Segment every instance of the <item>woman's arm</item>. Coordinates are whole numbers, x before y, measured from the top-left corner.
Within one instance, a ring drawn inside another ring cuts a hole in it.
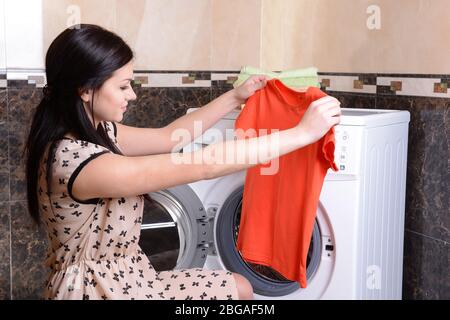
[[[264,163],[272,159],[308,144],[307,135],[302,133],[298,133],[297,129],[293,128],[258,138],[232,140],[210,145],[198,151],[187,153],[177,153],[134,157],[130,157],[113,154],[104,154],[91,161],[83,168],[74,181],[72,192],[76,199],[84,200],[95,198],[110,198],[133,196],[163,189],[204,179],[209,179],[245,169],[260,163]],[[228,162],[224,161],[226,154],[235,154],[234,159]],[[254,156],[261,153],[261,157]]]
[[[339,123],[341,114],[338,100],[331,97],[325,97],[313,102],[304,115],[300,123],[295,127],[263,136],[249,139],[231,140],[210,145],[198,151],[187,153],[177,153],[134,157],[130,157],[113,154],[104,154],[91,161],[83,168],[74,181],[72,192],[75,197],[81,200],[85,200],[93,198],[110,198],[132,196],[151,192],[204,179],[209,179],[221,176],[245,169],[258,164],[266,163],[271,160],[316,141],[322,137],[333,126]]]
[[[116,123],[117,129],[117,139],[123,153],[128,156],[142,156],[156,154],[176,152],[175,147],[180,148],[188,144],[208,129],[228,113],[241,104],[257,90],[267,85],[265,76],[253,76],[245,81],[242,85],[223,94],[206,105],[196,110],[177,119],[168,125],[162,128],[137,128]],[[178,130],[183,130],[183,137],[188,137],[191,139],[185,139],[181,144],[179,140],[173,138],[173,133]]]

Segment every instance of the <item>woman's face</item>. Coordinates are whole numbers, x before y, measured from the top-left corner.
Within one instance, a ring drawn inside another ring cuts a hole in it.
[[[96,127],[100,121],[109,121],[118,122],[122,121],[124,112],[125,112],[129,101],[136,99],[136,95],[132,89],[131,84],[133,73],[133,64],[130,60],[130,62],[114,72],[112,76],[107,80],[104,83],[100,88],[95,91],[94,98],[94,105],[93,109]],[[87,113],[92,122],[90,104],[92,96],[92,90],[88,90],[81,95]]]

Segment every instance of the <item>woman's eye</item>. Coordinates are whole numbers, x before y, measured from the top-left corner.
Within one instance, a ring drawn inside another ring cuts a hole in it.
[[[122,87],[119,89],[125,90],[129,87]]]

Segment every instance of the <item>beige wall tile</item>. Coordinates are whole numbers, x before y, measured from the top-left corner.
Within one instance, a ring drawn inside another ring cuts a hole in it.
[[[211,70],[238,70],[245,65],[250,65],[259,67],[260,63],[261,33],[262,28],[261,23],[261,16],[262,0],[229,0],[225,1],[219,0],[212,0],[212,7],[211,66]]]
[[[0,0],[0,69],[6,69],[6,48],[5,29],[5,0]],[[0,82],[0,87],[2,87],[1,83]]]
[[[434,73],[450,73],[450,68],[448,32],[443,30],[450,30],[450,20],[448,16],[450,5],[449,0],[424,0],[420,1],[400,0],[395,1],[385,0],[341,0],[337,1],[323,0],[283,0],[283,7],[277,0],[263,0],[263,16],[262,67],[273,70],[295,68],[313,65],[324,71],[351,72]],[[381,30],[368,30],[366,23],[369,16],[365,10],[373,3],[381,8]]]
[[[115,30],[116,24],[116,4],[117,0],[42,0],[43,10],[43,21],[44,43],[44,51],[46,52],[51,43],[63,30],[77,22],[77,15],[73,9],[77,10],[79,13],[80,23],[86,23],[97,24],[109,30]]]
[[[211,0],[191,0],[187,1],[175,0],[157,0],[137,1],[137,5],[133,9],[129,8],[135,4],[133,0],[120,0],[118,4],[117,25],[120,32],[133,48],[136,54],[135,69],[144,70],[210,70],[211,18]]]
[[[136,54],[135,68],[143,70],[238,70],[245,64],[272,70],[283,70],[315,66],[321,71],[353,72],[420,73],[450,73],[450,44],[448,40],[450,0],[424,0],[420,1],[402,0],[341,0],[337,1],[325,0],[188,0],[43,0],[44,55],[50,43],[67,25],[70,14],[66,11],[70,5],[77,5],[80,9],[82,22],[98,24],[116,32],[128,42]],[[369,30],[365,24],[368,18],[367,7],[373,4],[381,8],[381,30]]]
[[[284,10],[283,10],[285,2],[273,0],[263,0],[262,3],[261,17],[262,23],[261,48],[261,63],[258,67],[263,68],[268,68],[273,71],[278,70],[282,70],[284,67],[282,62],[285,42],[285,37],[282,36],[284,27],[283,26]],[[292,1],[288,0],[286,6],[290,6]]]
[[[68,18],[67,9],[70,4],[70,0],[45,0],[42,2],[43,22],[42,20],[43,26],[44,51],[46,52],[48,48],[51,43],[67,26],[66,22]]]

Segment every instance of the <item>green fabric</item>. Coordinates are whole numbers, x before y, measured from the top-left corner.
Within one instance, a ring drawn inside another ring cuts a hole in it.
[[[241,70],[237,80],[233,83],[233,87],[237,87],[245,81],[252,75],[265,75],[271,78],[276,78],[283,82],[286,86],[299,87],[308,87],[312,86],[320,88],[320,84],[318,78],[317,72],[317,68],[313,67],[302,69],[288,70],[280,72],[276,72],[266,71],[253,67],[249,66],[244,66]]]

